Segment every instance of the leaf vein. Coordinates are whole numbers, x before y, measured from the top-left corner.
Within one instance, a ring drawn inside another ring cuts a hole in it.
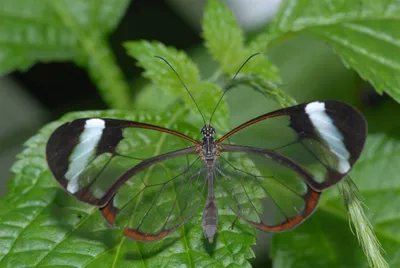
[[[37,213],[28,224],[24,226],[19,234],[18,233],[14,240],[11,244],[11,245],[8,251],[3,257],[0,261],[0,265],[5,259],[5,257],[6,257],[13,253],[12,251],[16,244],[16,242],[20,239],[22,234],[23,234],[27,227],[29,227],[38,217],[44,210],[47,207],[41,207],[43,208],[39,211]]]
[[[340,36],[334,35],[331,32],[329,35],[325,34],[321,34],[326,38],[329,39],[346,48],[364,56],[380,64],[395,70],[399,70],[400,68],[400,63],[384,58],[379,55],[367,50],[366,48],[359,46],[354,43],[350,41],[345,39],[344,36]]]
[[[87,221],[87,220],[98,210],[94,208],[91,213],[83,219],[71,230],[67,233],[66,233],[64,237],[63,237],[57,242],[54,245],[42,258],[38,260],[38,264],[36,265],[40,265],[41,262],[50,254],[61,244],[75,231]]]

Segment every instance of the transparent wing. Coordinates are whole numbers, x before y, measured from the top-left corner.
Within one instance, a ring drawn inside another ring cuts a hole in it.
[[[344,103],[332,101],[306,103],[272,112],[253,119],[237,127],[218,140],[222,144],[229,144],[231,141],[249,147],[268,149],[288,158],[312,174],[312,178],[307,180],[308,185],[315,189],[320,191],[339,182],[350,170],[360,155],[366,139],[367,131],[366,123],[362,115],[354,108]]]
[[[173,232],[182,225],[192,216],[197,212],[200,205],[203,205],[206,181],[204,163],[198,156],[191,155],[189,156],[181,156],[155,164],[145,169],[122,186],[117,193],[102,210],[103,215],[111,225],[124,226],[124,234],[132,239],[142,241],[153,241],[158,240]]]
[[[307,180],[311,179],[312,175],[304,169],[297,167],[295,168],[291,160],[283,157],[278,160],[271,157],[271,155],[263,154],[259,151],[245,152],[244,147],[241,153],[237,147],[237,152],[225,152],[221,154],[215,172],[216,181],[218,194],[223,206],[228,207],[240,218],[254,226],[262,230],[270,232],[278,232],[294,228],[312,214],[318,203],[320,192],[314,190],[307,184]],[[262,163],[261,169],[259,169],[260,165],[255,166],[254,162]]]
[[[105,206],[121,186],[132,177],[154,164],[186,154],[195,154],[195,150],[199,145],[196,141],[178,132],[152,125],[123,120],[92,118],[85,118],[72,121],[61,126],[53,132],[46,146],[46,154],[49,167],[55,177],[67,192],[80,200],[99,207]]]

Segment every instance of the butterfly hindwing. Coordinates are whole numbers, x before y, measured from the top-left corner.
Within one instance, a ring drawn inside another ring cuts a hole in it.
[[[148,167],[124,184],[110,201],[103,213],[106,219],[110,219],[116,222],[109,222],[118,226],[125,226],[124,234],[136,240],[145,241],[151,241],[158,240],[173,232],[182,225],[199,210],[199,207],[203,205],[206,187],[205,170],[201,159],[195,155],[187,155],[165,160]]]
[[[270,232],[276,232],[291,229],[309,217],[315,209],[319,199],[320,193],[311,188],[306,182],[312,179],[312,175],[306,170],[296,165],[289,159],[282,157],[277,161],[274,152],[269,153],[267,150],[259,149],[253,151],[246,147],[231,145],[221,148],[226,151],[221,153],[219,164],[216,168],[217,189],[223,197],[221,200],[224,205],[229,207],[238,217],[258,228]]]

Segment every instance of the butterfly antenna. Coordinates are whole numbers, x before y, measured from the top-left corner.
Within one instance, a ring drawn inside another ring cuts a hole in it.
[[[209,125],[210,125],[214,114],[216,110],[223,98],[226,93],[232,86],[232,84],[225,89],[222,95],[218,101],[212,113],[209,121]],[[233,77],[231,81],[233,81],[237,76],[241,70],[251,58],[260,54],[261,53],[257,52],[248,57],[244,63],[241,66],[238,70]]]
[[[204,116],[199,107],[193,96],[181,78],[177,72],[167,60],[159,56],[153,56],[156,58],[160,59],[166,63],[172,70],[176,75],[187,92],[190,96],[197,108],[203,120],[204,124],[205,125],[206,125],[206,121]]]

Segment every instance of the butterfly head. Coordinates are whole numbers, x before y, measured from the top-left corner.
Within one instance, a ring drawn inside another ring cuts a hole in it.
[[[205,126],[202,128],[200,133],[205,137],[208,138],[213,137],[216,132],[214,128],[213,127],[208,125],[209,126]]]

